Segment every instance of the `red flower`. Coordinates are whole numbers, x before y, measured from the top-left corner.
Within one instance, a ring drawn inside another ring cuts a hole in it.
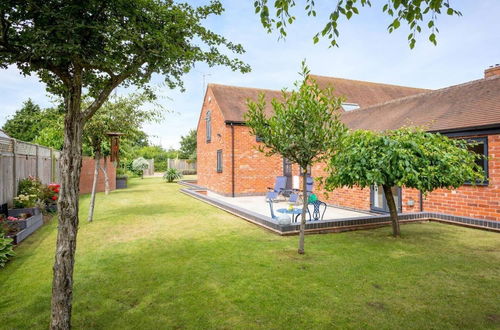
[[[52,195],[52,200],[55,201],[56,201],[58,197],[56,196],[58,195],[54,195],[53,197]]]
[[[55,188],[54,191],[55,193],[59,193],[59,188]]]

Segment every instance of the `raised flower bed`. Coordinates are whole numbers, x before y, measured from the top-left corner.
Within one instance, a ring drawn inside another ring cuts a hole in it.
[[[8,236],[14,239],[13,244],[18,244],[26,238],[43,225],[43,216],[39,208],[19,208],[15,209],[8,209],[8,217],[4,220],[6,224],[10,230]]]

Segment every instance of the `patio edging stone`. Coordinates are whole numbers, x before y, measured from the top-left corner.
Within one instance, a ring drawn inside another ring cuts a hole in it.
[[[216,199],[206,195],[207,189],[190,182],[182,181],[179,183],[187,188],[181,188],[180,192],[220,208],[228,212],[280,235],[298,235],[300,224],[289,224],[283,225],[270,218],[243,208]],[[310,221],[306,223],[306,230],[307,234],[318,233],[339,232],[375,228],[390,225],[391,223],[390,216],[385,214],[377,215],[368,215],[359,217],[345,218],[337,220],[332,220]],[[419,222],[425,222],[432,221],[492,231],[496,232],[500,232],[500,222],[496,221],[478,219],[424,211],[425,212],[403,213],[399,214],[399,219],[401,223]]]

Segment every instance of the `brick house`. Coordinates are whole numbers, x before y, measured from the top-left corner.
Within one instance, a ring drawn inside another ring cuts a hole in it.
[[[487,155],[489,159],[481,163],[488,178],[482,185],[466,185],[455,190],[438,190],[423,198],[417,190],[395,187],[394,192],[400,212],[431,211],[476,218],[500,221],[500,65],[485,70],[485,78],[437,90],[430,90],[311,75],[323,89],[330,85],[335,88],[335,94],[344,96],[346,100],[343,106],[342,120],[351,129],[385,130],[398,128],[405,125],[424,125],[431,131],[457,138],[475,139],[480,144],[475,147],[475,151]],[[198,185],[203,186],[214,192],[228,196],[263,195],[274,182],[276,175],[294,176],[299,174],[298,167],[277,156],[266,157],[255,148],[259,143],[243,122],[247,99],[256,99],[260,93],[265,93],[268,106],[265,110],[271,114],[270,99],[281,97],[281,92],[277,91],[208,84],[198,124]],[[329,204],[346,208],[387,212],[387,207],[380,187],[370,189],[337,189],[324,198]],[[311,170],[313,178],[324,175],[324,164],[316,164]],[[315,191],[322,196],[322,191]]]

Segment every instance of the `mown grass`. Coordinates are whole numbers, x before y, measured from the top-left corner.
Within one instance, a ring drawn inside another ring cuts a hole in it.
[[[500,234],[435,223],[411,224],[402,226],[403,238],[395,240],[389,236],[390,228],[325,235],[306,236],[306,256],[296,254],[297,237],[281,237],[206,204],[179,193],[177,184],[167,184],[159,178],[132,179],[129,189],[116,191],[107,196],[98,194],[95,221],[90,224],[82,221],[80,225],[75,272],[73,326],[79,329],[204,329],[213,328],[236,329],[305,329],[350,328],[395,329],[500,328]],[[16,249],[17,256],[0,274],[0,329],[45,329],[49,322],[52,267],[57,224],[53,222],[45,226]],[[81,202],[81,219],[86,220],[88,197],[83,195]]]

